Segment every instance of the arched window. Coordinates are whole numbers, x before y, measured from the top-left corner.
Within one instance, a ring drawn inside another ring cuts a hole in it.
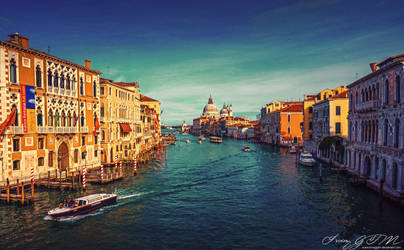
[[[16,83],[17,81],[17,68],[15,59],[14,58],[10,60],[10,75],[9,73],[10,78],[10,82],[12,83]]]
[[[74,163],[78,163],[78,149],[75,149],[74,154]]]
[[[74,91],[75,89],[76,80],[74,76],[71,80],[71,90]]]
[[[379,160],[376,156],[375,161],[375,179],[377,180],[379,177]]]
[[[66,80],[66,89],[70,89],[70,77],[71,76],[67,75]]]
[[[395,99],[396,103],[400,103],[401,102],[400,98],[401,100],[400,85],[400,76],[396,76],[395,87],[396,87],[395,90]]]
[[[56,111],[54,119],[55,121],[55,126],[58,127],[60,126],[59,115],[59,111]]]
[[[365,92],[365,101],[369,101],[369,96],[368,89],[366,89]]]
[[[357,139],[358,135],[358,122],[355,122],[355,128],[354,132],[355,136],[355,141],[357,142],[358,137]]]
[[[43,124],[42,113],[38,113],[37,116],[37,126],[43,126]]]
[[[395,136],[394,143],[394,147],[397,148],[399,147],[399,141],[400,127],[400,123],[399,119],[396,119],[395,122],[395,127],[394,132]]]
[[[364,140],[364,123],[362,120],[361,125],[361,142],[365,141]]]
[[[96,94],[97,88],[96,81],[94,81],[93,84],[93,96],[96,97],[97,95]]]
[[[376,85],[376,100],[379,100],[380,99],[379,84],[378,82]]]
[[[84,96],[84,85],[83,78],[80,78],[80,95]]]
[[[36,68],[36,87],[37,87],[41,88],[42,86],[42,74],[41,69],[39,65],[37,65]]]
[[[62,73],[60,80],[60,88],[64,88],[65,86],[65,79],[63,74]]]
[[[68,112],[67,119],[67,126],[70,127],[71,127],[72,123],[71,125],[71,114],[72,113]]]
[[[389,120],[385,119],[384,124],[384,134],[383,145],[386,146],[387,146],[388,136],[388,121]]]
[[[382,171],[380,178],[382,182],[385,182],[386,172],[387,166],[387,162],[384,158],[383,160]]]
[[[52,110],[49,110],[48,115],[48,126],[53,126],[53,114]]]
[[[59,83],[58,85],[59,76],[58,78],[58,73],[55,73],[54,78],[54,87],[57,88],[58,88],[58,87]]]
[[[48,86],[52,87],[52,74],[51,70],[48,70]]]
[[[313,107],[310,106],[309,109],[309,113],[313,113]]]
[[[64,127],[66,126],[66,118],[65,113],[66,112],[62,111],[61,120],[61,126]]]
[[[356,94],[355,101],[357,105],[359,102],[359,92],[357,89]]]
[[[387,80],[385,81],[384,90],[384,104],[387,104],[385,105],[389,104],[389,95],[390,97],[389,88],[389,81]]]
[[[83,111],[80,116],[82,117],[80,117],[81,121],[81,127],[84,127],[85,125],[85,119]]]
[[[363,88],[361,91],[361,102],[363,103],[365,100],[365,96]]]
[[[378,143],[379,133],[378,124],[378,120],[376,120],[376,130],[375,135],[376,139],[375,137],[375,143],[377,144]]]
[[[16,106],[17,105],[13,105],[11,110],[15,109],[15,119],[14,124],[11,125],[15,126],[18,126],[18,110]]]

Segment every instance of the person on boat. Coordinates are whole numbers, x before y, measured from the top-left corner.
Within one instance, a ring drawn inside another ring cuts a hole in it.
[[[63,207],[68,207],[68,203],[66,199],[63,201]]]
[[[68,202],[68,207],[73,208],[75,205],[75,201],[73,197],[71,197],[69,203]]]

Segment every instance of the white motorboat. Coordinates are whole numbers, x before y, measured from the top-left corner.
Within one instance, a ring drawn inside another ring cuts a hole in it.
[[[299,163],[302,165],[309,166],[314,166],[316,162],[316,161],[313,157],[311,153],[303,152],[300,155],[299,159]]]

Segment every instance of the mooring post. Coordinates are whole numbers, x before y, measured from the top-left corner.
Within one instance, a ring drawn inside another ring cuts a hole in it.
[[[80,169],[79,171],[79,179],[78,177],[79,181],[79,184],[78,182],[79,188],[80,190],[82,187],[81,173]]]
[[[31,180],[31,193],[32,201],[34,201],[34,180]]]
[[[21,203],[24,204],[25,202],[25,193],[24,182],[22,182],[22,186],[21,193],[22,197],[21,195]]]
[[[17,177],[17,195],[19,195],[19,179]]]
[[[63,171],[59,170],[59,189],[62,190],[61,182],[62,176],[62,172]]]
[[[48,169],[48,183],[47,184],[49,190],[50,187],[50,172]]]
[[[10,187],[9,180],[7,177],[7,192],[6,190],[7,194],[7,203],[10,203]]]

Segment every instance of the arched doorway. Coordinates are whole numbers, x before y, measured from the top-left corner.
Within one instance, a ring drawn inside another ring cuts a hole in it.
[[[113,163],[113,150],[111,147],[110,152],[110,159],[109,163]]]
[[[367,156],[366,155],[365,162],[365,173],[366,177],[370,177],[371,173],[371,161],[369,157]]]
[[[386,176],[387,162],[384,158],[382,167],[381,180],[383,182],[385,182],[386,178]]]
[[[397,188],[397,186],[398,180],[397,182],[398,174],[398,170],[397,163],[394,163],[392,167],[392,188],[395,189]]]
[[[59,147],[58,152],[58,156],[57,154],[58,160],[58,162],[59,170],[64,171],[69,169],[69,153],[67,144],[64,141]]]

